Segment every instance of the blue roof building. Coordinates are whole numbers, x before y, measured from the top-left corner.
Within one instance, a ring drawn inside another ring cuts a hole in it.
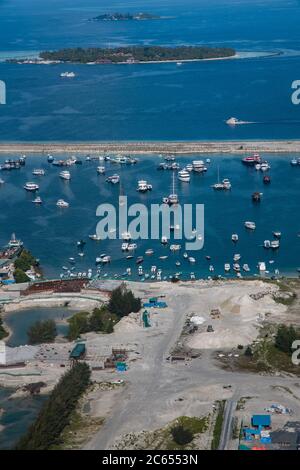
[[[265,427],[269,428],[271,425],[271,416],[269,415],[253,415],[251,420],[252,426],[258,428]]]

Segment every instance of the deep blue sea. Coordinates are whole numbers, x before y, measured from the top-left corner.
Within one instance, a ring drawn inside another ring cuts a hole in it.
[[[120,139],[124,140],[257,139],[299,138],[300,120],[300,107],[291,103],[291,83],[300,77],[300,31],[299,26],[300,4],[298,0],[164,0],[132,0],[128,2],[117,0],[51,0],[44,2],[37,0],[0,0],[0,57],[31,54],[43,50],[80,46],[113,46],[133,44],[160,44],[164,45],[203,44],[234,47],[238,52],[282,52],[281,56],[249,59],[186,63],[180,68],[176,64],[90,65],[16,65],[0,63],[0,80],[5,80],[7,87],[7,106],[0,106],[0,140],[5,141],[86,140],[92,141]],[[142,11],[158,14],[164,18],[158,21],[124,22],[89,22],[88,19],[103,12],[137,12]],[[223,121],[232,116],[256,123],[231,129]],[[60,73],[67,70],[76,72],[75,80],[60,79]]]

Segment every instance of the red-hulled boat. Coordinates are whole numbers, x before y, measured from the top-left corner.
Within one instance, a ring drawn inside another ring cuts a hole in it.
[[[263,179],[263,183],[265,184],[269,184],[271,183],[271,179],[269,175],[265,175]]]
[[[242,159],[242,163],[249,166],[253,166],[259,163],[261,163],[261,158],[259,154],[256,153],[251,156],[246,157]]]

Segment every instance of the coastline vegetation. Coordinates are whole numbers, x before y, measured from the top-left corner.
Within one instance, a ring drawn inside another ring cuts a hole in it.
[[[82,334],[90,332],[113,333],[114,325],[124,316],[126,316],[132,312],[138,312],[141,308],[142,304],[140,299],[135,297],[132,291],[127,289],[126,285],[124,284],[112,291],[109,303],[99,308],[95,308],[92,313],[83,311],[75,314],[68,320],[69,326],[69,331],[67,336],[70,341],[77,339]]]
[[[192,60],[198,60],[231,57],[235,55],[235,50],[232,48],[199,46],[178,46],[174,47],[160,46],[141,46],[132,46],[113,48],[67,48],[55,51],[44,51],[40,53],[39,59],[49,61],[56,61],[68,63],[115,63],[138,62],[150,62]]]
[[[90,368],[86,363],[82,362],[75,364],[60,380],[43,406],[35,422],[30,427],[26,434],[20,439],[15,448],[17,450],[47,450],[62,443],[62,439],[61,435],[64,429],[69,425],[71,417],[75,409],[80,398],[86,390],[90,383]]]
[[[30,327],[27,332],[28,336],[29,344],[34,345],[45,343],[50,343],[54,342],[57,335],[57,331],[55,321],[51,319],[41,321],[37,321],[32,325]]]
[[[39,264],[35,257],[31,254],[31,252],[23,248],[17,259],[15,260],[14,265],[14,278],[16,282],[17,283],[21,283],[30,281],[30,278],[27,276],[26,271],[32,269],[32,268],[36,271],[40,272],[39,268]]]

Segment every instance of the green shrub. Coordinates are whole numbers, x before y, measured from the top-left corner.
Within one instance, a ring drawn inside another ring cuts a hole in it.
[[[181,425],[176,425],[178,426],[174,426],[171,430],[171,434],[175,443],[183,446],[189,443],[193,440],[193,434],[190,430],[186,428]]]
[[[49,320],[35,322],[27,331],[29,342],[29,344],[35,345],[36,344],[49,343],[54,342],[57,335],[56,325],[54,320],[49,319]]]

